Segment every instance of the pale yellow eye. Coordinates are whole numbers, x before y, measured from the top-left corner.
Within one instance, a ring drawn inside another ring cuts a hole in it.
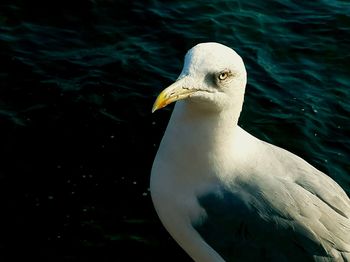
[[[228,76],[229,75],[228,72],[224,71],[226,72],[221,72],[218,77],[220,81],[221,80],[225,80]]]

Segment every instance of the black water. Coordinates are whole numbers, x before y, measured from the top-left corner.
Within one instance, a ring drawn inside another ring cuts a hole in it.
[[[5,261],[21,255],[47,261],[140,261],[150,259],[154,261],[187,261],[187,256],[170,238],[159,222],[152,205],[148,189],[149,173],[157,148],[171,111],[171,107],[151,115],[152,103],[159,91],[176,79],[181,69],[183,57],[187,49],[200,42],[217,41],[232,47],[244,58],[248,72],[248,83],[245,104],[240,123],[247,130],[258,137],[283,147],[299,155],[332,177],[350,193],[350,124],[350,2],[337,0],[298,1],[294,0],[262,1],[208,1],[117,1],[109,0],[49,1],[43,2],[14,0],[0,2],[0,182],[1,202],[0,247]]]

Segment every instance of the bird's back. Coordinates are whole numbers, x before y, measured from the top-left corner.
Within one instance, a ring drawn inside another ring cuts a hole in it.
[[[229,183],[223,183],[219,190],[207,192],[198,196],[198,201],[206,211],[206,216],[193,221],[193,225],[207,242],[228,261],[256,261],[350,261],[350,201],[346,194],[336,182],[295,155],[276,146],[260,141],[259,152],[264,152],[251,169],[251,174],[243,176],[235,174],[233,180]]]

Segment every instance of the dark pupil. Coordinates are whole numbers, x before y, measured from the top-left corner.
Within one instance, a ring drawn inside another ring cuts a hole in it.
[[[226,73],[221,73],[221,78],[225,78],[226,77]]]

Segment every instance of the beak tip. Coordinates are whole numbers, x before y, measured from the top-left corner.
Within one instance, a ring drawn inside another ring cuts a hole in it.
[[[158,103],[156,102],[158,101],[156,101],[153,106],[152,109],[152,113],[153,113],[159,109],[160,109],[160,107]]]
[[[152,113],[153,113],[158,110],[166,106],[158,105],[154,105],[152,108]]]
[[[167,104],[163,93],[161,93],[157,98],[153,105],[152,109],[152,113],[153,113],[159,109],[160,109],[166,106]]]
[[[167,106],[169,104],[174,102],[178,100],[181,95],[183,95],[183,91],[182,84],[178,84],[180,83],[177,81],[165,89],[159,94],[154,103],[152,109],[152,113]],[[184,98],[186,97],[182,97],[181,99]]]

